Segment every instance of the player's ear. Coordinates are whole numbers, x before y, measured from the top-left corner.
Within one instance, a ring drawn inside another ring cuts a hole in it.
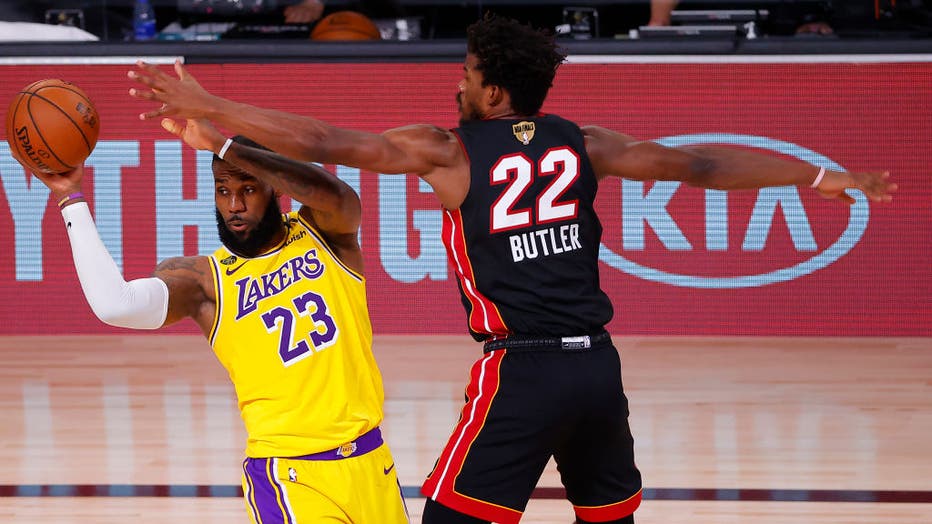
[[[500,105],[503,101],[505,92],[500,86],[490,85],[489,84],[487,94],[487,99],[490,106],[493,107]]]

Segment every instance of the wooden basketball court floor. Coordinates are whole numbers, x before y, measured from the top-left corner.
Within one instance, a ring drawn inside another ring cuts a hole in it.
[[[622,357],[638,463],[644,476],[645,499],[635,518],[639,524],[932,523],[932,338],[614,337]],[[244,434],[227,377],[201,336],[136,334],[121,336],[0,336],[0,523],[224,523],[248,521],[238,489]],[[413,522],[419,523],[423,499],[416,493],[458,416],[469,366],[480,355],[480,346],[465,336],[376,336],[375,348],[385,379],[387,400],[384,434],[394,454]],[[522,523],[571,523],[573,518],[552,463],[545,472]]]

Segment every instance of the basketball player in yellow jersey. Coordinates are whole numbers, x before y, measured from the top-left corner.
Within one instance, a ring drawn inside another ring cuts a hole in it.
[[[153,329],[190,317],[198,324],[232,379],[248,436],[242,481],[249,519],[256,524],[318,523],[391,524],[409,523],[391,453],[383,442],[379,428],[383,415],[383,383],[371,351],[372,336],[362,272],[362,255],[357,240],[361,211],[358,195],[347,185],[322,168],[284,158],[241,136],[228,140],[207,122],[189,121],[185,124],[168,122],[164,126],[194,148],[217,151],[212,162],[218,230],[223,246],[211,256],[177,257],[161,262],[150,278],[125,281],[101,241],[81,192],[83,167],[62,175],[35,175],[49,187],[62,209],[79,279],[90,306],[103,322],[124,328]],[[285,192],[303,204],[298,211],[282,215],[276,197]]]

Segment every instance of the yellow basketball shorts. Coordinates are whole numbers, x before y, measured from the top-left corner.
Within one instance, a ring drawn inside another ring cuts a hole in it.
[[[387,446],[383,444],[370,452],[337,460],[310,460],[302,458],[246,458],[243,467],[243,490],[250,521],[256,524],[324,523],[329,524],[409,524],[409,519],[391,454]]]

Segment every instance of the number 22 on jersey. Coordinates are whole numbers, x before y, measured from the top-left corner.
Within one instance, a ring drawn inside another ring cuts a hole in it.
[[[576,217],[578,209],[578,200],[557,201],[579,177],[580,165],[579,156],[570,148],[564,146],[547,150],[536,163],[520,152],[503,156],[494,164],[490,171],[490,184],[495,185],[508,183],[505,189],[492,206],[490,220],[490,232],[494,233],[541,224],[559,221]],[[546,188],[538,197],[534,207],[514,209],[517,202],[531,186],[536,177],[554,177]]]

